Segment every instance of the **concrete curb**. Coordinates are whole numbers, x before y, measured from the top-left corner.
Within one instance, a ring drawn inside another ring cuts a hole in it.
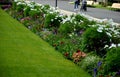
[[[60,13],[62,13],[64,15],[68,15],[69,16],[73,14],[79,14],[91,20],[93,20],[99,22],[103,22],[101,21],[105,22],[110,20],[114,23],[113,24],[120,27],[120,23],[116,23],[111,20],[113,19],[101,19],[95,18],[91,16],[84,13],[85,12],[81,12],[75,11],[77,12],[72,12],[60,9],[58,9]]]

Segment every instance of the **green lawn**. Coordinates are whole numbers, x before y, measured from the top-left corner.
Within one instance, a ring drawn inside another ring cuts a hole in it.
[[[17,21],[0,9],[0,77],[90,77],[86,72],[79,68],[73,63],[65,59],[61,54],[54,50],[49,44],[45,42],[37,36],[30,31]]]

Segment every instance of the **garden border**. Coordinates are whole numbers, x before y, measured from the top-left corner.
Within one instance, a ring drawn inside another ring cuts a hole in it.
[[[86,18],[94,20],[98,22],[103,21],[101,22],[105,22],[111,20],[113,19],[105,19],[107,18],[103,19],[99,19],[86,14],[81,12],[75,12],[77,13],[73,12],[67,11],[66,10],[58,9],[60,12],[61,13],[65,15],[69,15],[67,16],[74,14],[79,14],[85,16]],[[120,27],[120,23],[116,23],[114,22],[112,23]]]

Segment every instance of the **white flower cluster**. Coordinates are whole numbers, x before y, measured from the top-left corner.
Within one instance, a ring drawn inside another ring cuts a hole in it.
[[[76,36],[77,36],[77,34],[72,32],[73,33],[69,34],[69,37],[73,38],[71,37]]]
[[[112,43],[110,46],[106,45],[105,46],[104,48],[109,48],[109,49],[113,48],[120,47],[120,44],[116,44]]]
[[[99,57],[93,56],[90,56],[86,57],[85,61],[87,64],[92,63],[94,63],[97,59],[99,62]]]
[[[23,0],[14,0],[14,2],[18,2]]]
[[[107,25],[95,24],[97,25],[90,25],[88,26],[94,27],[98,27],[97,30],[97,31],[101,33],[101,32],[105,31],[108,36],[113,37],[120,37],[120,28],[116,28],[116,26],[111,27],[109,24],[109,26]]]
[[[97,31],[99,32],[103,32],[103,28],[104,29],[101,25],[100,27],[98,27]]]
[[[60,22],[62,21],[57,19],[60,17],[62,18],[62,15],[58,15],[60,14],[56,15],[54,19],[51,19],[51,22],[55,21],[53,20],[58,20]]]
[[[44,6],[42,4],[36,3],[37,6]]]
[[[56,12],[54,11],[56,10],[55,7],[50,6],[50,11]]]
[[[24,2],[17,2],[17,5],[26,5],[26,3]]]
[[[33,11],[42,11],[42,9],[46,6],[42,5],[43,4],[36,3],[32,1],[14,0],[14,2],[16,2],[17,5],[23,5],[28,6],[23,8],[24,11],[29,7],[30,7],[30,10],[33,10]],[[46,11],[50,12],[49,10],[46,10],[44,9]],[[35,7],[40,7],[40,8],[35,8]],[[51,12],[52,12],[52,11]],[[45,16],[45,15],[44,16]]]
[[[70,16],[66,17],[68,18],[63,19],[63,23],[62,21],[63,24],[68,21],[72,21]]]
[[[29,8],[34,8],[35,5],[31,4],[32,3],[27,3],[27,6],[31,7]]]
[[[109,28],[105,28],[107,34],[111,37],[119,37],[120,39],[120,28],[110,27]]]
[[[78,22],[74,21],[75,17],[76,16],[69,15],[71,16],[67,16],[66,18],[63,18],[63,22],[61,23],[65,24],[64,23],[69,21],[70,22],[76,24]]]

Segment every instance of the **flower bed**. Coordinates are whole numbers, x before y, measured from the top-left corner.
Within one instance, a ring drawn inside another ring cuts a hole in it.
[[[98,22],[88,19],[87,18],[83,16],[78,14],[74,15],[75,14],[68,16],[62,14],[54,8],[49,6],[50,5],[44,5],[38,4],[34,2],[22,1],[13,1],[13,4],[11,9],[6,10],[9,14],[22,23],[29,29],[36,34],[46,41],[52,46],[66,58],[72,61],[76,64],[81,68],[82,68],[88,72],[95,77],[108,76],[106,75],[113,76],[118,75],[120,68],[112,70],[110,69],[115,66],[113,61],[113,64],[112,62],[113,60],[109,53],[114,51],[113,48],[117,51],[115,52],[119,52],[120,44],[120,27],[117,26],[108,21],[106,22]],[[117,65],[120,65],[119,61],[118,60],[120,53],[117,54],[112,56],[117,56],[114,59]],[[108,65],[109,67],[110,68],[105,68],[111,61],[112,65]]]

